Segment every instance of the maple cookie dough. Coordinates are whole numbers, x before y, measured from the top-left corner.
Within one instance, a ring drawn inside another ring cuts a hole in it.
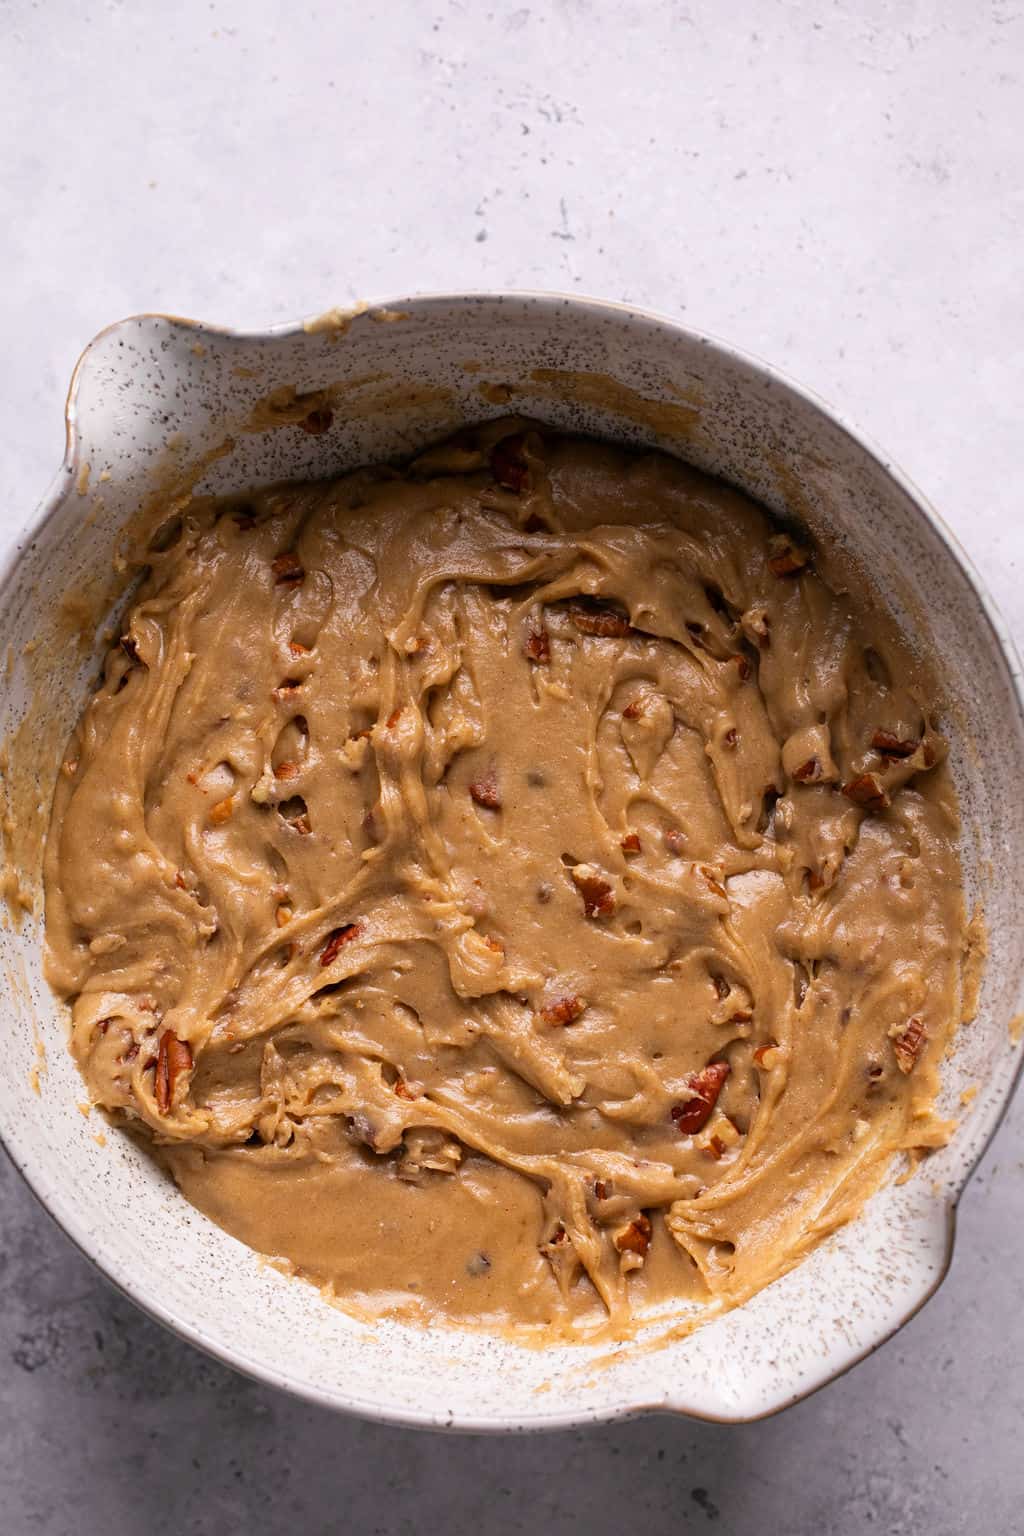
[[[922,672],[882,619],[826,586],[811,549],[742,495],[659,453],[635,453],[509,419],[465,431],[412,463],[197,504],[153,545],[144,578],[66,755],[47,848],[48,975],[73,1008],[72,1047],[96,1102],[139,1131],[197,1207],[258,1251],[286,1260],[354,1310],[556,1331],[613,1325],[692,1301],[729,1305],[754,1292],[861,1207],[895,1153],[941,1143],[948,1129],[932,1114],[940,1061],[959,1011],[962,904],[956,803]]]

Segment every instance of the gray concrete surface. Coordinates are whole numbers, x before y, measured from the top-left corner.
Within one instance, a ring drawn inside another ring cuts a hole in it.
[[[40,497],[61,456],[63,395],[78,350],[106,321],[148,307],[252,326],[387,292],[493,286],[558,287],[656,306],[761,353],[818,389],[887,446],[948,515],[1023,637],[1020,403],[1024,378],[1023,6],[1013,0],[763,0],[655,4],[653,0],[414,0],[404,4],[154,3],[0,3],[3,479],[0,536]],[[538,1439],[440,1439],[334,1418],[236,1378],[147,1322],[90,1270],[0,1160],[0,1530],[9,1536],[219,1532],[509,1533],[722,1531],[732,1533],[1013,1533],[1024,1528],[1022,1270],[1024,1266],[1024,1102],[1012,1113],[963,1203],[958,1256],[939,1296],[888,1347],[815,1398],[771,1422],[732,1430],[663,1419]]]

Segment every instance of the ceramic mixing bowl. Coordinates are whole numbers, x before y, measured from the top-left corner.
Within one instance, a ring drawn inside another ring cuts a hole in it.
[[[248,1374],[330,1407],[409,1424],[485,1429],[554,1427],[660,1409],[727,1421],[749,1420],[791,1403],[847,1368],[898,1328],[934,1290],[950,1261],[956,1200],[1011,1095],[1022,1052],[1008,1024],[1021,1005],[1024,938],[1018,871],[1024,852],[1024,803],[1015,791],[1024,750],[1019,667],[1004,626],[949,532],[905,478],[821,403],[761,363],[672,322],[605,303],[530,294],[414,298],[248,335],[157,315],[132,318],[105,330],[83,354],[70,388],[66,461],[40,511],[5,552],[0,570],[0,654],[10,658],[0,709],[0,735],[9,741],[8,892],[19,882],[36,911],[0,930],[5,977],[0,1129],[10,1155],[61,1227],[128,1296],[187,1339]],[[534,1348],[452,1329],[354,1321],[302,1282],[285,1277],[191,1208],[132,1141],[76,1109],[85,1092],[66,1047],[66,1022],[40,975],[41,917],[36,858],[62,744],[94,683],[101,633],[118,605],[119,533],[138,508],[161,503],[171,516],[192,487],[220,491],[278,478],[322,475],[409,453],[463,421],[518,410],[564,428],[662,448],[726,478],[835,547],[935,659],[948,691],[946,718],[964,816],[963,855],[971,901],[983,899],[991,948],[976,1020],[961,1030],[945,1069],[942,1107],[960,1122],[952,1140],[903,1184],[892,1178],[853,1222],[751,1302],[682,1339],[650,1330],[644,1345]],[[314,436],[298,424],[311,409],[332,412],[330,429]]]

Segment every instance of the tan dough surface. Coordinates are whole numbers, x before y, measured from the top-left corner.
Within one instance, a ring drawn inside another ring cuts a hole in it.
[[[258,1250],[285,1259],[359,1310],[559,1330],[609,1319],[614,1327],[675,1299],[730,1305],[769,1281],[863,1204],[896,1150],[932,1146],[946,1135],[932,1111],[940,1061],[958,1011],[962,903],[955,794],[913,657],[815,573],[813,557],[747,499],[671,459],[563,437],[512,419],[464,433],[398,473],[386,468],[194,506],[150,568],[66,755],[46,854],[48,974],[73,1007],[73,1049],[95,1100],[141,1130],[196,1205]]]

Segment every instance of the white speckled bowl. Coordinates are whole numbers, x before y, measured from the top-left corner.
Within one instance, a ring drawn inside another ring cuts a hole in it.
[[[127,320],[103,332],[83,354],[70,389],[67,456],[51,492],[0,568],[0,650],[18,658],[0,705],[0,735],[32,715],[12,760],[11,777],[35,775],[32,793],[48,806],[59,738],[73,725],[96,671],[96,654],[66,652],[39,687],[39,658],[58,635],[58,602],[73,588],[107,589],[118,531],[141,502],[207,460],[204,490],[334,471],[405,453],[463,420],[503,412],[492,386],[514,385],[514,407],[565,427],[663,447],[730,479],[777,510],[798,514],[877,574],[886,600],[937,657],[949,684],[954,764],[965,815],[963,853],[972,895],[983,895],[992,948],[978,1017],[961,1035],[946,1070],[945,1107],[962,1120],[954,1139],[902,1186],[890,1181],[854,1223],[744,1307],[685,1338],[599,1362],[604,1348],[531,1349],[446,1329],[361,1324],[323,1303],[313,1289],[283,1277],[192,1209],[122,1134],[93,1139],[99,1123],[76,1110],[84,1090],[65,1047],[66,1026],[40,974],[39,922],[0,931],[0,955],[9,979],[0,1088],[0,1132],[13,1159],[65,1232],[134,1300],[181,1335],[249,1374],[332,1407],[411,1424],[479,1429],[542,1428],[662,1409],[732,1422],[762,1416],[802,1397],[859,1359],[898,1328],[936,1288],[950,1260],[956,1200],[1011,1095],[1022,1054],[1006,1026],[1021,1004],[1024,931],[1018,873],[1024,851],[1024,805],[1015,790],[1024,749],[1019,665],[1004,626],[952,536],[904,478],[820,403],[762,364],[671,322],[612,305],[542,295],[422,297],[368,310],[343,323],[241,335],[154,315]],[[334,390],[334,426],[319,438],[290,425],[246,431],[254,403],[279,386]],[[38,1096],[29,1085],[39,1037],[49,1062]],[[970,1084],[981,1085],[966,1111],[958,1096]]]

